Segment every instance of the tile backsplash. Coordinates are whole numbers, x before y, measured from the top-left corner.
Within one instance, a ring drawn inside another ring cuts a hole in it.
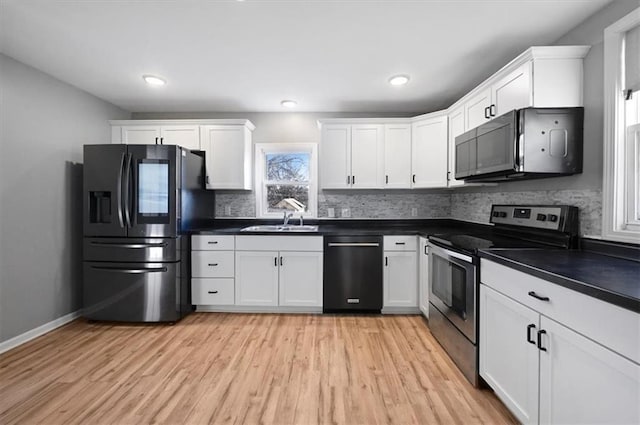
[[[342,208],[348,208],[352,218],[412,218],[412,209],[416,208],[417,218],[450,218],[481,223],[488,223],[491,204],[563,204],[577,206],[580,210],[580,234],[585,235],[601,235],[602,192],[598,189],[585,189],[583,190],[557,190],[510,192],[430,193],[414,191],[320,191],[318,199],[318,214],[320,218],[328,218],[328,208],[334,208],[336,217],[340,219]],[[256,217],[255,193],[246,191],[216,191],[216,217]]]
[[[580,214],[580,235],[601,235],[602,190],[588,189],[583,190],[558,190],[511,192],[493,192],[455,193],[451,194],[451,209],[450,214],[451,218],[488,224],[491,204],[564,204],[578,207]]]

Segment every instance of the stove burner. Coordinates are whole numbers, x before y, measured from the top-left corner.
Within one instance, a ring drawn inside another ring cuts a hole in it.
[[[494,245],[493,241],[469,235],[450,235],[449,239],[452,245],[462,247],[473,250],[490,248]]]

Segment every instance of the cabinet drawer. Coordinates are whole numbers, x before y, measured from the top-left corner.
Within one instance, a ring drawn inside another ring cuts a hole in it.
[[[236,249],[243,251],[323,251],[323,240],[322,236],[236,236]]]
[[[235,236],[224,235],[192,235],[192,250],[234,250],[235,246]]]
[[[192,277],[234,277],[234,271],[235,267],[233,251],[194,251],[192,254]]]
[[[417,236],[384,236],[384,251],[417,251]]]
[[[631,311],[539,278],[485,259],[481,259],[481,282],[501,293],[585,336],[640,364],[640,315]],[[541,297],[548,297],[549,301],[542,301],[529,295],[530,291]]]
[[[234,279],[209,279],[195,278],[191,280],[192,286],[192,304],[197,305],[235,305],[234,293],[235,295]]]

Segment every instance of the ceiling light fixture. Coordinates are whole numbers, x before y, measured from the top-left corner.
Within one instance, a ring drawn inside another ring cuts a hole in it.
[[[388,80],[391,85],[396,86],[400,86],[404,85],[408,83],[410,79],[408,75],[397,75],[392,77]]]
[[[293,108],[297,106],[297,102],[293,100],[282,100],[280,105],[286,108]]]
[[[152,86],[163,86],[166,84],[166,80],[162,78],[156,76],[150,75],[143,75],[143,77],[142,77],[146,83]]]

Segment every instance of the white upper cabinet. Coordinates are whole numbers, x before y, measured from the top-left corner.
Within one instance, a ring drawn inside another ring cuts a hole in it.
[[[463,185],[464,181],[455,179],[455,137],[456,137],[465,132],[465,115],[463,106],[459,106],[458,108],[454,109],[449,112],[448,139],[448,164],[449,168],[448,179],[448,186],[453,187]]]
[[[384,126],[377,124],[327,124],[322,126],[322,139],[320,147],[321,163],[321,185],[323,189],[343,189],[347,188],[368,189],[381,188],[384,169]]]
[[[447,115],[438,115],[438,116],[427,118],[414,122],[412,126],[412,155],[411,168],[412,174],[411,179],[413,188],[428,188],[447,187]]]
[[[205,125],[200,127],[201,148],[206,152],[207,189],[233,189],[250,190],[252,186],[252,133],[253,125]]]
[[[112,127],[112,143],[177,145],[190,150],[201,150],[205,151],[207,175],[207,189],[232,189],[249,190],[253,187],[252,158],[252,132],[255,127],[250,121],[242,119],[215,119],[211,120],[118,120],[109,121]]]
[[[154,144],[177,145],[190,150],[200,150],[200,137],[198,125],[160,125],[132,124],[136,122],[130,122],[126,125],[116,125],[112,126],[112,143],[137,144]]]
[[[160,135],[162,144],[178,145],[190,150],[201,150],[199,127],[198,125],[165,125],[160,127],[161,134]]]
[[[533,105],[533,95],[531,75],[532,62],[527,62],[501,78],[491,86],[491,97],[494,102],[490,105],[489,116],[492,118],[503,114],[515,109],[524,108]]]
[[[470,98],[464,103],[464,107],[466,119],[466,123],[465,128],[466,130],[474,128],[490,120],[489,110],[491,106],[491,88],[487,88],[481,91],[480,91]]]
[[[328,189],[342,189],[350,187],[351,161],[351,125],[328,124],[322,127],[322,140],[320,145],[321,163],[321,187]]]
[[[393,188],[398,189],[411,187],[411,124],[388,124],[384,126],[384,188]]]
[[[352,188],[365,189],[380,188],[382,185],[382,176],[384,168],[383,162],[384,158],[384,126],[375,124],[371,125],[363,124],[353,125],[351,131],[351,184]]]
[[[112,129],[112,143],[137,144],[158,144],[160,136],[160,126],[148,126],[142,125],[140,126],[123,126]]]

